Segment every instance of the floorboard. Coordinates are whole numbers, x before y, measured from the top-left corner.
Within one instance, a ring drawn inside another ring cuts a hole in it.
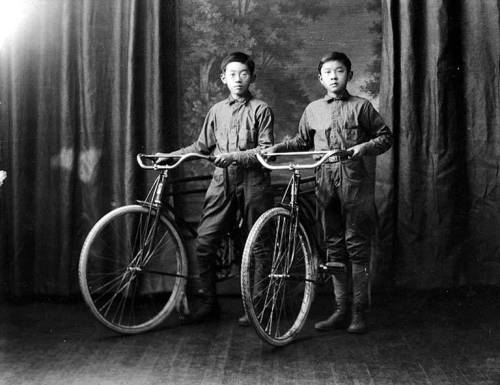
[[[96,322],[83,303],[49,300],[26,303],[2,302],[0,309],[0,384],[75,385],[86,384],[198,384],[202,385],[223,384],[259,385],[284,384],[336,384],[345,385],[377,384],[398,385],[412,384],[460,385],[500,385],[500,288],[476,288],[447,291],[388,293],[376,295],[369,316],[371,331],[366,335],[354,336],[342,331],[319,333],[312,328],[315,321],[328,315],[331,310],[331,298],[324,294],[317,297],[305,328],[294,343],[282,348],[274,348],[260,341],[253,329],[238,327],[236,320],[243,310],[238,296],[224,295],[219,297],[223,313],[221,320],[198,325],[181,326],[175,318],[156,331],[135,336],[120,336],[106,329]]]

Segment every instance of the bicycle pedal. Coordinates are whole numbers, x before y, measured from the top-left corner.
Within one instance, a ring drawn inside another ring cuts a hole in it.
[[[346,266],[345,264],[341,262],[337,262],[329,261],[324,264],[320,264],[320,268],[325,272],[330,274],[339,273],[344,273],[346,270]]]

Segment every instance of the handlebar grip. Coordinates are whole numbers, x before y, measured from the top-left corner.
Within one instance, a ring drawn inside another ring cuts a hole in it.
[[[211,155],[209,156],[195,153],[191,153],[179,155],[172,155],[167,153],[145,154],[139,153],[136,157],[137,161],[141,168],[147,169],[160,170],[162,169],[167,170],[173,169],[177,167],[186,160],[195,159],[204,159],[212,162],[215,160],[215,156]],[[144,161],[146,160],[150,162],[150,164]]]

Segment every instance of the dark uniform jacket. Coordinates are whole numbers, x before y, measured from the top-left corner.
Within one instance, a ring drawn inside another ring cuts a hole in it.
[[[351,95],[346,91],[342,97],[336,98],[327,95],[321,99],[311,102],[306,108],[301,118],[297,135],[292,139],[284,142],[277,151],[295,151],[308,150],[312,148],[317,151],[342,149],[344,150],[362,143],[365,150],[364,155],[375,156],[387,151],[392,145],[393,138],[391,130],[385,124],[382,118],[367,99]],[[356,159],[343,162],[335,167],[342,169],[342,174],[346,175],[348,181],[355,183],[368,179],[366,167],[362,159]]]
[[[293,151],[308,150],[312,148],[319,151],[323,150],[346,149],[355,145],[363,143],[366,151],[365,155],[378,155],[389,149],[392,143],[392,134],[378,113],[367,99],[350,95],[346,92],[342,98],[334,98],[327,95],[323,98],[312,102],[306,107],[299,124],[299,131],[295,138],[286,142],[286,150]]]
[[[274,144],[273,127],[274,117],[271,109],[266,103],[255,98],[249,93],[243,101],[238,101],[231,96],[214,105],[209,111],[206,117],[199,137],[193,144],[182,149],[177,152],[182,154],[192,152],[217,155],[225,153],[234,152],[238,166],[227,169],[216,168],[213,177],[215,183],[222,186],[224,182],[226,185],[244,181],[254,185],[264,184],[269,185],[270,181],[269,173],[263,170],[256,158],[256,152],[269,147]]]

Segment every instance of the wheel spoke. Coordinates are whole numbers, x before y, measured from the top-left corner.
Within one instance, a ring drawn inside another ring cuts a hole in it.
[[[92,284],[88,287],[92,289],[90,293],[95,294],[102,290],[107,289],[104,293],[100,293],[103,295],[107,294],[111,290],[117,285],[120,285],[121,282],[118,281],[122,280],[122,276],[118,276],[113,279],[99,286],[94,289]],[[104,274],[99,274],[102,275]]]
[[[105,317],[108,313],[113,303],[115,298],[124,290],[128,287],[131,281],[130,279],[125,282],[127,283],[124,283],[122,278],[122,280],[119,284],[120,288],[114,293],[110,299],[103,304],[99,310],[104,312]]]

